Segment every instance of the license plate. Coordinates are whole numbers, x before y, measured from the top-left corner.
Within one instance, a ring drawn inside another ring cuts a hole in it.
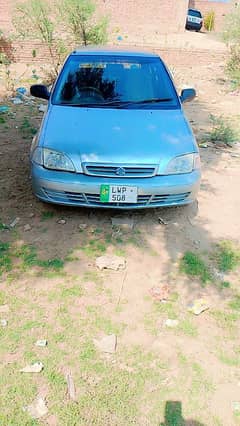
[[[191,22],[195,23],[200,24],[201,21],[200,18],[189,16],[188,15],[188,20]]]
[[[137,203],[137,188],[138,187],[118,185],[120,186],[114,185],[101,185],[100,192],[100,201],[104,203]]]

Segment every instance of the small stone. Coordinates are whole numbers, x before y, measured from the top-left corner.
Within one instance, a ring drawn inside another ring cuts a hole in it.
[[[12,228],[13,228],[19,223],[20,219],[19,217],[16,217],[10,224],[9,226]]]
[[[93,339],[94,344],[97,348],[103,352],[112,354],[116,352],[117,338],[115,334],[111,334],[113,335],[104,336],[101,340]]]
[[[9,306],[6,304],[4,305],[0,305],[0,313],[8,313],[10,310]]]
[[[5,319],[1,319],[0,322],[1,327],[6,327],[8,323],[9,322]]]
[[[168,299],[169,297],[170,290],[168,285],[167,284],[157,287],[153,287],[149,290],[152,297],[157,300],[159,301],[163,301]]]
[[[188,311],[191,312],[196,315],[200,315],[203,312],[209,309],[209,306],[206,300],[201,298],[202,299],[197,299],[189,304],[188,307]]]
[[[115,270],[116,271],[125,269],[126,265],[126,259],[122,257],[117,256],[113,256],[105,255],[106,256],[101,256],[96,259],[96,265],[100,270],[107,269]]]
[[[35,342],[35,346],[42,347],[43,347],[47,346],[47,342],[48,343],[46,339],[41,339],[43,340],[38,340]]]
[[[22,369],[21,368],[20,372],[27,373],[40,373],[43,369],[43,364],[40,362],[36,362],[36,363],[29,365],[28,365]]]
[[[221,281],[225,281],[226,279],[226,275],[222,272],[218,271],[216,268],[212,268],[212,274],[215,279]]]
[[[123,216],[116,216],[111,218],[112,226],[119,227],[130,230],[132,230],[134,226],[134,220],[131,218]]]
[[[60,221],[59,219],[57,223],[62,225],[66,224],[66,220],[64,219],[60,219]]]
[[[86,229],[87,228],[87,224],[83,223],[81,225],[80,223],[78,227],[80,231],[82,231]]]
[[[46,405],[46,403],[44,399],[40,397],[37,397],[29,406],[25,407],[23,407],[23,411],[25,411],[29,413],[33,419],[38,419],[44,416],[48,413],[48,409]]]
[[[177,327],[179,325],[179,321],[178,320],[168,319],[167,319],[164,324],[166,327],[173,328]]]
[[[32,228],[29,224],[26,224],[24,227],[24,232],[30,231]]]
[[[34,214],[33,212],[29,214],[29,218],[33,218],[35,216],[35,212]]]

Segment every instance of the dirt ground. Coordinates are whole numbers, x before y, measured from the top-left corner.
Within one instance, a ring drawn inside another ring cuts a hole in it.
[[[11,114],[2,116],[6,121],[1,124],[0,145],[0,223],[9,225],[17,216],[20,220],[12,230],[1,228],[0,240],[15,247],[34,246],[40,259],[64,259],[63,275],[40,274],[37,266],[23,269],[18,268],[19,257],[14,258],[12,271],[4,272],[0,280],[0,287],[10,308],[9,325],[0,336],[3,342],[1,353],[1,370],[7,372],[9,378],[2,379],[1,390],[12,388],[6,403],[6,395],[1,397],[4,404],[1,425],[27,424],[66,425],[178,425],[233,426],[239,424],[239,412],[235,404],[240,401],[239,313],[230,311],[228,304],[237,293],[240,282],[236,270],[223,278],[232,284],[229,289],[211,283],[203,287],[198,279],[179,272],[179,260],[187,250],[206,258],[211,264],[211,254],[217,243],[223,240],[240,241],[239,215],[240,211],[240,143],[233,148],[200,147],[202,163],[202,183],[197,203],[188,207],[148,210],[120,213],[134,220],[133,230],[112,229],[111,218],[120,214],[116,211],[72,208],[43,204],[32,196],[29,174],[29,150],[32,134],[40,123],[42,114],[38,112],[37,105],[13,105],[10,101]],[[240,98],[232,92],[224,77],[223,64],[201,66],[174,68],[174,77],[178,86],[192,85],[197,89],[198,97],[184,108],[200,144],[203,140],[203,135],[210,129],[210,114],[231,118],[235,124],[239,124]],[[104,359],[105,368],[118,369],[124,387],[117,397],[120,402],[112,405],[110,393],[115,393],[114,380],[109,382],[104,394],[110,404],[103,409],[103,402],[95,407],[93,400],[98,398],[98,382],[92,383],[100,374],[84,365],[80,376],[79,363],[84,338],[112,329],[119,335],[116,356]],[[47,367],[42,379],[28,378],[22,382],[36,388],[19,401],[16,395],[23,388],[11,378],[23,364],[38,357],[44,358],[44,363],[52,365],[53,371],[63,374],[67,364],[72,368],[78,387],[79,413],[75,405],[66,412],[66,397],[59,381],[59,400],[56,394],[58,387]],[[21,405],[38,393],[42,393],[48,401],[49,413],[40,423],[31,423],[19,414]],[[119,254],[126,258],[127,266],[125,271],[111,272],[99,272],[95,265],[95,258],[102,253]],[[153,301],[149,289],[166,283],[174,297],[171,303],[163,304]],[[47,334],[51,340],[58,333],[63,333],[62,338],[55,341],[55,352],[53,357],[51,342],[45,352],[33,352],[32,341]],[[211,309],[196,317],[187,312],[187,304],[197,297],[205,297]],[[182,411],[181,421],[169,422],[166,417],[166,401],[179,401]],[[63,300],[58,294],[63,284],[65,290],[81,286],[83,293]],[[89,389],[95,389],[87,403],[82,395],[83,375]],[[167,318],[179,319],[179,329],[167,329],[163,324]],[[145,376],[133,386],[134,373],[141,377],[141,369],[146,370]],[[88,329],[80,320],[92,321],[96,317],[96,324]],[[19,322],[22,326],[20,342],[14,334]],[[105,319],[104,326],[96,313],[100,310]],[[6,409],[7,403],[16,405],[14,411]],[[106,326],[107,321],[117,324],[116,328]],[[32,327],[24,328],[25,321],[32,322]],[[123,358],[134,350],[134,358]],[[166,225],[159,223],[159,216],[165,221]],[[47,323],[52,331],[43,327]],[[23,230],[28,223],[30,230]],[[74,328],[74,340],[70,339]],[[65,224],[58,223],[61,218]]]

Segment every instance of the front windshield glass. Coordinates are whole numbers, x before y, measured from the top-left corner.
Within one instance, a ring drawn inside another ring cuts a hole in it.
[[[174,108],[179,107],[179,102],[172,82],[164,66],[158,57],[115,56],[107,55],[102,56],[94,55],[85,56],[81,55],[71,55],[66,63],[55,87],[52,99],[52,103],[57,105],[99,107],[138,108],[141,103],[143,108]]]

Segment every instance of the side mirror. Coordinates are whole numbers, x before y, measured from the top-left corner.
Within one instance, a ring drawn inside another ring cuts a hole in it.
[[[195,89],[191,88],[187,88],[189,89],[183,89],[181,92],[180,99],[182,103],[189,102],[193,100],[196,96],[196,92]]]
[[[37,85],[32,85],[30,88],[30,92],[32,96],[44,99],[49,100],[50,96],[50,94],[46,86],[45,85],[35,84]]]

